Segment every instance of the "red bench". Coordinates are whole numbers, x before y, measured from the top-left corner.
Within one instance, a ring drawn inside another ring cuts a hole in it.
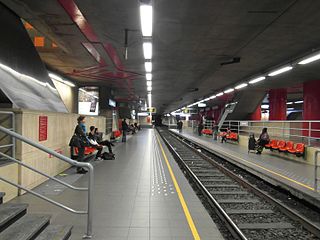
[[[213,134],[213,131],[210,129],[203,129],[202,132],[202,134],[211,135]]]
[[[265,148],[268,149],[273,150],[277,150],[280,152],[282,152],[294,154],[298,157],[304,156],[305,152],[305,144],[301,143],[295,143],[291,141],[278,140],[272,139],[274,140],[270,140],[269,144],[265,145]]]
[[[226,136],[226,139],[231,141],[234,142],[238,142],[239,140],[239,135],[237,133],[233,132],[232,132],[228,134],[226,133],[228,132],[221,132],[217,135],[220,137],[222,137]]]
[[[96,148],[90,147],[85,147],[85,151],[84,154],[87,158],[88,155],[88,157],[96,151]],[[77,147],[71,147],[71,158],[73,159],[77,159],[79,150],[78,149]]]

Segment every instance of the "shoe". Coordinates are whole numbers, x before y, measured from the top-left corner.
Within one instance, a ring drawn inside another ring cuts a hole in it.
[[[104,160],[100,157],[98,157],[94,160],[97,161],[101,161]]]
[[[87,172],[87,170],[83,169],[81,169],[77,171],[77,174],[86,174]]]

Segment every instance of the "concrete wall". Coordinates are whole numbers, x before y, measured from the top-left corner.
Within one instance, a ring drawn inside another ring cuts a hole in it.
[[[78,114],[71,114],[51,112],[44,112],[28,110],[15,110],[16,114],[16,131],[26,137],[37,142],[39,142],[39,116],[48,116],[48,139],[40,142],[41,144],[66,156],[70,156],[70,152],[68,144],[70,139],[73,134],[77,121]],[[52,176],[56,175],[70,167],[70,165],[53,157],[27,144],[17,140],[16,158],[29,165]],[[22,185],[30,189],[34,188],[46,180],[44,177],[20,166],[18,167],[14,164],[7,165],[9,166],[0,167],[0,173],[8,176],[17,181]],[[104,131],[106,122],[105,117],[87,117],[86,124],[89,131],[89,125],[94,125],[100,129],[100,131]],[[7,191],[8,188],[0,182],[0,191]],[[5,199],[7,200],[15,196],[15,194],[11,194]],[[9,192],[15,192],[10,190]]]
[[[71,87],[65,84],[58,81],[52,80],[55,86],[58,91],[60,96],[66,107],[69,113],[77,113],[78,111],[78,88],[76,87]]]

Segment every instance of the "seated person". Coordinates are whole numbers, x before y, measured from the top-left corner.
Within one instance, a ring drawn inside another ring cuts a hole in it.
[[[269,143],[270,139],[267,131],[267,128],[263,128],[261,133],[257,142],[257,150],[256,154],[261,154],[265,145]]]
[[[101,160],[101,155],[103,148],[103,146],[98,144],[98,143],[94,134],[94,132],[95,128],[92,126],[91,125],[90,130],[88,137],[90,145],[90,147],[96,148],[98,151],[96,155],[95,160]]]
[[[113,152],[112,151],[112,146],[115,146],[110,141],[106,140],[102,141],[102,139],[98,131],[98,128],[96,128],[93,126],[90,127],[89,139],[91,139],[95,141],[96,145],[101,146],[103,149],[103,146],[107,146],[109,151],[110,155],[114,156]],[[100,153],[101,155],[101,152]]]
[[[223,135],[221,139],[221,143],[226,142],[227,136],[229,136],[231,132],[230,128],[227,128],[226,134]]]
[[[129,128],[133,135],[134,134],[136,133],[136,130],[133,124],[132,123],[129,127]]]
[[[139,123],[134,123],[134,126],[137,130],[141,130],[140,125],[137,124]]]

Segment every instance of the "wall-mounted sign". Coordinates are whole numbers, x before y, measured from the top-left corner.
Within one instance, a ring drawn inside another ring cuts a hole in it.
[[[147,110],[147,112],[152,113],[156,113],[156,108],[154,107],[148,107]]]
[[[43,141],[47,140],[48,136],[48,116],[39,116],[39,141]]]
[[[114,107],[116,107],[116,102],[114,100],[110,99],[109,98],[109,103],[108,101],[109,106]]]
[[[249,125],[248,121],[241,121],[240,124],[240,126],[249,126]]]

